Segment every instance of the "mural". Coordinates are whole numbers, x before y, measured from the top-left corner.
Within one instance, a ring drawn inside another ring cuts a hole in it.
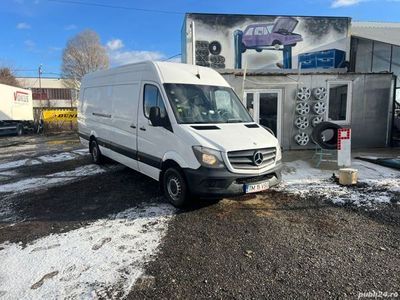
[[[337,17],[305,17],[283,16],[237,15],[197,14],[186,14],[182,34],[182,61],[188,63],[192,63],[194,59],[197,65],[215,68],[244,68],[245,66],[249,69],[311,69],[347,67],[346,55],[349,47],[348,31],[351,18]],[[195,40],[193,44],[193,35]]]

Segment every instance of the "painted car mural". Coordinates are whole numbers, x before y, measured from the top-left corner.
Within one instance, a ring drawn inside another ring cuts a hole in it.
[[[217,69],[240,69],[244,68],[262,70],[287,69],[300,68],[305,69],[342,68],[348,55],[349,45],[349,27],[352,19],[345,17],[293,16],[258,15],[219,14],[187,13],[182,29],[182,61],[186,63],[192,63]]]
[[[274,46],[272,47],[278,48],[282,45],[285,46],[289,45],[294,46],[299,42],[303,40],[301,35],[293,32],[296,27],[298,23],[298,20],[292,17],[278,17],[274,23],[252,24],[247,26],[243,33],[242,42],[243,43],[242,48],[244,52],[246,48],[247,49],[255,49],[260,52],[264,47]]]

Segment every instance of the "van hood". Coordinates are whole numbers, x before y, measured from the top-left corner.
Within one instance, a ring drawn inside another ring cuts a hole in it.
[[[270,147],[278,147],[278,140],[267,130],[260,126],[257,128],[249,128],[245,126],[250,124],[248,123],[226,123],[222,124],[181,124],[182,128],[191,134],[201,146],[212,148],[223,152]],[[253,126],[256,123],[252,123]]]

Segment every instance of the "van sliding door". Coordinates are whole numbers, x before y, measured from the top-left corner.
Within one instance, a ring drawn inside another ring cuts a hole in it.
[[[139,83],[130,83],[128,84],[114,85],[112,88],[112,123],[113,121],[112,131],[109,135],[112,150],[118,153],[119,159],[122,159],[126,165],[138,171],[137,154],[136,156],[137,146],[137,115],[138,103],[140,91],[140,87]]]

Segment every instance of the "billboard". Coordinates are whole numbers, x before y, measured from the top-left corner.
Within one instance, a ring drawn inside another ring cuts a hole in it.
[[[52,108],[47,109],[47,108],[43,110],[43,120],[46,122],[51,122],[68,121],[77,122],[77,109],[75,108],[56,108],[52,109]]]
[[[326,69],[347,67],[347,61],[350,42],[349,35],[350,18],[344,17],[308,17],[286,16],[240,15],[206,14],[194,14],[190,13],[186,15],[182,31],[182,58],[183,62],[220,69],[238,69],[243,68],[264,70],[277,69]]]

